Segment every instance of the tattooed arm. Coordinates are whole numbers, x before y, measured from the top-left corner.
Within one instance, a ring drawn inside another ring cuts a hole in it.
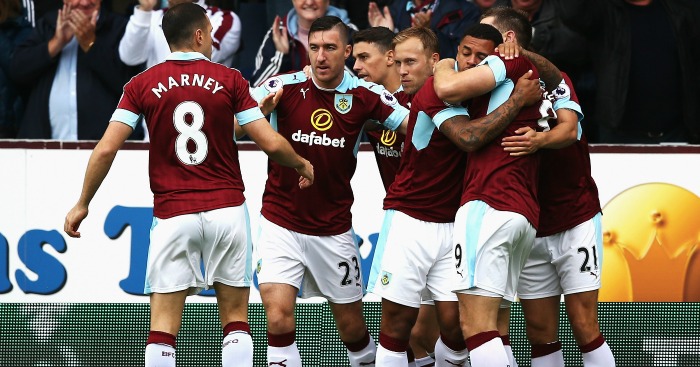
[[[517,115],[522,107],[533,104],[541,100],[542,96],[538,80],[529,79],[532,73],[530,70],[519,79],[514,90],[509,99],[495,110],[486,116],[478,119],[470,120],[468,116],[456,116],[446,120],[440,125],[440,131],[449,139],[462,150],[469,152],[475,151],[492,141],[501,134],[504,130]]]
[[[545,88],[547,91],[551,91],[557,88],[562,79],[562,75],[560,71],[556,66],[543,56],[527,50],[523,50],[523,55],[527,57],[535,66],[539,73],[540,78],[545,84]]]
[[[547,91],[551,91],[557,88],[562,79],[562,75],[559,69],[552,63],[544,57],[531,51],[524,49],[518,44],[514,42],[505,42],[497,46],[496,51],[507,60],[519,57],[521,54],[527,58],[538,70],[540,78],[545,84],[545,88]]]

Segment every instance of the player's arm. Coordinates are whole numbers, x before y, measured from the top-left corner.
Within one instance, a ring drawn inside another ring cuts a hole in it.
[[[124,64],[134,66],[146,62],[148,57],[149,48],[143,44],[148,42],[153,13],[156,1],[152,0],[139,0],[139,5],[134,8],[134,12],[130,17],[123,35],[119,43],[118,49],[119,57]]]
[[[561,71],[552,63],[547,59],[540,55],[525,49],[516,43],[512,42],[504,42],[497,47],[496,50],[499,54],[507,60],[519,57],[521,54],[530,60],[531,62],[538,70],[540,79],[545,83],[545,88],[547,91],[551,91],[557,88],[562,79]]]
[[[533,71],[528,71],[518,81],[513,92],[507,101],[486,116],[472,120],[467,116],[463,115],[454,116],[446,120],[439,126],[439,130],[449,139],[462,150],[469,152],[476,151],[499,136],[518,114],[522,107],[534,104],[542,98],[538,80],[529,79]]]
[[[528,127],[524,127],[515,131],[516,135],[505,137],[502,142],[505,151],[510,153],[513,156],[520,156],[534,153],[541,149],[558,149],[566,147],[577,141],[578,133],[578,116],[576,112],[568,109],[559,109],[557,112],[557,125],[549,131],[538,132]]]
[[[306,188],[313,184],[314,178],[314,174],[313,167],[310,162],[297,154],[287,140],[274,130],[265,118],[261,118],[245,124],[241,126],[247,135],[272,159],[281,165],[293,168],[301,175],[299,185],[301,189]]]
[[[95,194],[109,171],[113,162],[117,152],[133,131],[132,127],[119,121],[111,121],[105,133],[94,149],[89,159],[85,175],[81,194],[79,200],[66,216],[64,224],[64,230],[70,237],[80,237],[80,233],[78,229],[82,221],[88,214],[88,207]]]
[[[543,56],[527,50],[523,50],[523,55],[529,59],[534,64],[538,71],[540,79],[545,83],[545,88],[547,91],[551,91],[557,88],[562,79],[562,75],[560,70],[556,66]]]
[[[481,66],[458,72],[454,70],[455,59],[441,59],[435,66],[434,71],[434,85],[437,96],[442,100],[455,105],[460,103],[465,100],[488,93],[496,87],[496,81],[494,73],[490,67],[481,67]]]

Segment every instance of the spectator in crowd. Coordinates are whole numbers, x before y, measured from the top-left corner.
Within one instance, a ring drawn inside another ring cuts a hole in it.
[[[478,6],[481,11],[483,12],[494,6],[499,5],[505,1],[503,0],[466,0],[473,3]]]
[[[9,66],[10,58],[17,44],[27,37],[31,31],[31,25],[22,15],[22,8],[19,0],[4,0],[0,5],[0,139],[9,139],[14,138],[22,116],[24,105],[18,89],[10,79],[11,71]]]
[[[478,7],[472,3],[465,0],[397,0],[380,10],[379,6],[374,2],[369,3],[368,18],[370,26],[384,26],[397,32],[412,26],[418,26],[429,27],[437,34],[439,42],[439,55],[443,58],[455,58],[456,50],[466,29],[471,25],[478,22],[481,13]]]
[[[139,0],[139,4],[134,9],[134,13],[129,19],[124,35],[119,44],[119,56],[124,63],[134,66],[145,62],[147,68],[163,61],[171,53],[162,30],[161,24],[164,12],[168,9],[155,10],[159,0]],[[207,6],[205,0],[169,0],[167,5],[171,7],[184,2],[194,2],[204,8],[213,27],[212,36],[214,41],[213,48],[212,61],[228,66],[232,66],[233,56],[240,47],[241,39],[241,21],[234,12],[215,7]]]
[[[695,69],[700,65],[700,31],[698,24],[698,6],[689,0],[568,0],[559,2],[559,14],[565,23],[591,39],[599,53],[595,59],[596,86],[594,120],[599,126],[599,143],[614,143],[654,144],[665,142],[681,142],[700,143],[700,92],[696,89],[700,80]]]
[[[589,41],[580,33],[573,30],[563,23],[559,16],[556,4],[559,0],[498,0],[495,7],[485,11],[483,17],[501,18],[503,11],[498,9],[503,4],[525,13],[533,29],[529,49],[548,59],[560,69],[567,72],[574,84],[582,104],[586,109],[589,116],[588,121],[592,122],[590,116],[594,109],[593,98],[595,83],[592,67],[592,55]],[[588,131],[592,140],[597,135],[595,131]]]
[[[25,17],[34,28],[35,28],[37,20],[42,18],[46,13],[60,9],[63,3],[62,1],[50,0],[22,0],[22,4],[25,11]]]
[[[353,30],[357,30],[356,26],[351,23],[346,10],[329,5],[329,0],[292,0],[293,6],[285,17],[276,16],[270,29],[265,36],[256,56],[255,69],[251,78],[251,86],[258,86],[273,75],[290,71],[302,70],[305,66],[309,65],[308,48],[308,36],[310,27],[313,21],[325,15],[338,17]],[[352,70],[354,61],[350,57],[346,63],[348,70]]]
[[[126,20],[101,8],[101,0],[66,0],[62,9],[49,13],[39,20],[36,27],[28,38],[18,46],[11,60],[12,77],[23,86],[30,88],[25,112],[18,133],[18,139],[97,140],[103,135],[112,112],[121,95],[123,86],[139,70],[121,63],[115,51],[126,27]],[[143,139],[143,129],[137,128],[132,135],[131,139]]]
[[[369,26],[367,15],[369,3],[369,0],[331,0],[331,5],[335,6],[342,9],[346,10],[351,21],[360,30],[368,28]],[[383,0],[383,3],[390,3],[392,0]]]

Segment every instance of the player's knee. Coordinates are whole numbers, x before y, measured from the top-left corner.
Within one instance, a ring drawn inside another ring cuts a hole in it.
[[[545,319],[526,320],[526,333],[529,341],[533,344],[546,344],[558,340],[558,326],[556,322],[549,322]]]
[[[598,337],[600,331],[598,322],[596,318],[571,318],[570,321],[571,326],[574,337],[579,344],[580,345],[584,345]]]
[[[294,318],[293,311],[284,310],[280,308],[272,308],[267,310],[266,314],[268,331],[274,334],[279,334],[291,332],[295,327],[295,322]]]

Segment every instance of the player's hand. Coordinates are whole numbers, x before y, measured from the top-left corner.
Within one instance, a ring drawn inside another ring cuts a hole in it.
[[[139,9],[143,11],[152,11],[155,7],[158,1],[156,0],[139,0]]]
[[[307,79],[311,79],[312,75],[312,69],[310,65],[306,65],[302,70],[304,73]]]
[[[80,232],[77,231],[82,221],[87,217],[88,213],[88,208],[80,205],[76,205],[70,210],[66,216],[64,224],[64,232],[70,236],[76,238],[80,238],[81,236]]]
[[[522,156],[534,153],[539,150],[543,143],[542,134],[537,132],[528,126],[519,128],[515,131],[515,135],[503,138],[501,144],[504,148],[504,151],[508,152],[512,156]]]
[[[388,6],[385,6],[381,11],[376,3],[377,2],[370,2],[368,9],[368,23],[373,27],[382,26],[394,31],[394,24],[393,19],[390,13]]]
[[[454,58],[446,58],[439,60],[434,66],[433,71],[436,72],[437,70],[444,69],[454,70],[456,61]]]
[[[276,107],[280,100],[283,93],[284,88],[282,86],[277,92],[271,93],[264,97],[259,103],[259,107],[265,116],[269,115]]]
[[[75,35],[81,48],[85,52],[89,51],[96,39],[96,35],[95,32],[98,14],[97,9],[89,16],[81,11],[71,11],[67,21],[69,26]]]
[[[305,189],[309,187],[313,184],[314,180],[314,169],[311,163],[307,160],[302,158],[303,166],[299,168],[294,168],[300,175],[299,181],[299,185],[300,189]]]
[[[285,55],[289,53],[290,48],[287,27],[283,26],[282,20],[279,16],[275,16],[271,30],[273,42],[277,51]]]
[[[432,10],[429,10],[425,12],[421,11],[415,14],[412,20],[412,26],[417,27],[429,27],[430,25],[431,18],[433,13]]]
[[[539,79],[530,79],[534,71],[530,70],[518,79],[512,97],[516,99],[520,107],[530,106],[542,101],[544,91],[541,88]]]
[[[507,60],[510,60],[519,57],[522,51],[522,47],[517,44],[518,43],[512,42],[506,42],[500,44],[494,51]]]

